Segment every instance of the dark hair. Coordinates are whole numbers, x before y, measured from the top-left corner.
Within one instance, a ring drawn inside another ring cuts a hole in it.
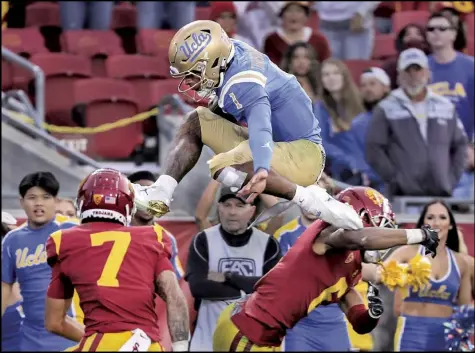
[[[0,228],[1,234],[2,239],[10,230],[9,226],[6,223],[2,222],[1,225],[1,230]]]
[[[153,182],[154,182],[158,179],[154,176],[154,174],[149,171],[148,171],[142,170],[144,171],[138,171],[133,173],[128,176],[128,178],[131,183],[135,183],[140,180],[149,180]]]
[[[282,70],[288,73],[292,73],[291,68],[292,61],[294,54],[297,49],[302,48],[306,49],[309,55],[310,61],[310,67],[308,72],[306,76],[308,79],[315,96],[318,94],[317,86],[319,71],[319,61],[315,50],[313,46],[306,42],[296,42],[288,47],[284,55],[280,66]]]
[[[19,185],[19,192],[22,198],[24,197],[28,190],[34,187],[39,187],[46,191],[54,197],[56,197],[59,191],[60,185],[56,178],[52,173],[48,172],[36,172],[27,175],[22,179]]]
[[[454,251],[459,252],[460,245],[459,244],[459,239],[457,227],[454,216],[450,208],[444,201],[436,199],[430,202],[425,205],[417,222],[416,228],[421,228],[424,224],[424,220],[427,213],[429,207],[435,204],[439,204],[443,205],[446,209],[449,216],[450,224],[452,228],[448,230],[448,234],[446,244],[447,247]]]
[[[458,13],[449,8],[445,8],[433,13],[429,18],[427,22],[435,18],[443,18],[447,20],[452,28],[456,31],[456,36],[453,44],[453,48],[458,51],[461,51],[467,47],[467,41],[463,24]],[[459,18],[458,24],[454,23],[451,17],[448,16],[445,11],[449,10]]]
[[[406,49],[414,47],[424,51],[427,55],[430,54],[431,50],[426,38],[426,31],[424,27],[416,23],[410,23],[401,29],[398,34],[395,41],[395,47],[399,53]],[[421,42],[416,41],[412,41],[408,43],[404,43],[404,38],[409,28],[417,28],[420,33],[422,38],[423,38]]]

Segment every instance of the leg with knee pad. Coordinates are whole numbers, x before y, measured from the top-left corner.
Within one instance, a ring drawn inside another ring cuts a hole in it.
[[[233,167],[226,167],[216,173],[218,175],[216,179],[219,182],[228,187],[236,187],[239,191],[243,185],[247,177],[247,173],[238,170]]]

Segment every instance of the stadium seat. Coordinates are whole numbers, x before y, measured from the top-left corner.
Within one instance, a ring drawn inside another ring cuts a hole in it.
[[[138,112],[138,105],[135,98],[134,88],[130,83],[120,80],[109,78],[92,78],[75,82],[73,88],[74,100],[81,108],[86,126],[93,127],[108,123],[112,123],[118,120],[135,116]],[[136,122],[123,127],[116,128],[105,132],[101,132],[96,134],[88,135],[88,143],[87,154],[93,158],[116,159],[123,159],[127,158],[134,152],[135,148],[143,143],[142,126],[141,122]]]
[[[356,84],[359,84],[361,74],[367,69],[371,67],[381,67],[383,63],[379,60],[347,60],[343,62],[347,65],[347,66]]]
[[[10,63],[3,60],[2,61],[1,71],[2,79],[2,91],[4,90],[6,91],[11,89],[13,85],[13,78],[12,67]]]
[[[177,31],[173,30],[163,30],[147,29],[143,29],[138,32],[136,41],[137,43],[137,49],[140,54],[158,56],[168,52],[169,45],[171,40]]]
[[[211,10],[210,7],[201,7],[197,6],[195,9],[195,20],[209,20],[210,18],[210,14]]]
[[[66,31],[61,36],[61,42],[64,51],[71,54],[81,55],[90,58],[92,65],[92,71],[94,76],[106,76],[105,61],[106,57],[111,55],[124,54],[124,51],[121,45],[121,39],[112,31],[90,30],[80,30],[78,31]]]
[[[26,27],[42,27],[47,26],[60,27],[60,15],[59,4],[55,2],[43,1],[37,1],[39,2],[34,2],[26,6]]]
[[[122,2],[119,4],[114,6],[112,18],[112,22],[111,27],[112,29],[125,28],[135,28],[136,26],[137,18],[136,7],[131,4],[127,2]]]
[[[395,39],[394,34],[376,34],[374,44],[372,59],[379,60],[384,60],[391,57],[397,55],[397,51],[395,47]]]
[[[475,55],[475,47],[474,49],[475,43],[474,36],[472,35],[467,38],[467,46],[466,51],[467,49],[467,54],[473,56]]]
[[[45,103],[46,117],[48,121],[54,124],[59,125],[73,126],[77,125],[72,118],[71,110],[74,105],[73,84],[77,81],[92,76],[91,64],[89,60],[83,57],[64,53],[47,53],[45,54],[37,54],[31,57],[31,62],[41,67],[45,75]]]
[[[30,58],[33,55],[40,53],[47,53],[48,51],[44,44],[44,40],[38,28],[9,28],[2,30],[2,45],[14,52],[26,58]],[[31,73],[18,65],[12,65],[12,69],[13,87],[18,89],[27,90],[28,88],[28,83],[33,77]]]
[[[392,20],[393,30],[392,28],[393,33],[399,33],[400,30],[409,24],[415,23],[425,27],[429,17],[430,17],[430,11],[417,10],[419,11],[411,11],[397,12],[392,15]]]
[[[314,30],[316,32],[318,32],[319,28],[319,19],[318,15],[316,11],[311,11],[310,14],[309,18],[307,22],[307,26],[308,26]]]
[[[158,104],[164,97],[169,95],[178,94],[179,96],[185,103],[194,107],[203,106],[207,107],[209,100],[204,98],[201,102],[196,102],[192,99],[184,94],[178,92],[177,88],[180,82],[180,79],[167,79],[153,82],[150,86],[151,101],[155,104]]]
[[[106,62],[106,69],[108,77],[119,79],[125,79],[133,85],[136,93],[136,97],[140,111],[146,111],[153,105],[157,103],[150,100],[150,84],[157,79],[165,79],[169,77],[169,66],[167,61],[162,57],[155,57],[140,55],[118,55],[110,56]]]
[[[475,18],[475,13],[473,12],[468,14],[467,14],[465,18],[465,22],[467,29],[467,33],[472,39],[475,31],[475,21],[474,16]]]

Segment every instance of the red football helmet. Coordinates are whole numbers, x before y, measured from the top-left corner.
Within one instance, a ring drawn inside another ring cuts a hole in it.
[[[104,218],[118,221],[125,225],[129,224],[132,216],[135,212],[134,200],[135,196],[134,190],[128,178],[119,172],[113,169],[108,169],[99,169],[93,172],[82,181],[79,187],[76,203],[77,202],[78,218],[82,219],[91,218]]]
[[[340,192],[336,197],[338,201],[351,205],[360,216],[365,227],[378,227],[395,228],[396,226],[395,215],[389,202],[381,193],[369,187],[355,186],[346,189]]]

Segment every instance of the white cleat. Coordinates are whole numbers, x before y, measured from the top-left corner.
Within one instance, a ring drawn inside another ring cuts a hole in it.
[[[161,217],[169,212],[169,207],[172,200],[168,198],[166,193],[164,189],[159,185],[155,184],[150,186],[142,186],[138,184],[132,184],[135,192],[135,204],[138,210],[145,211],[156,217]]]
[[[311,185],[305,188],[308,192],[309,196],[308,200],[302,200],[302,204],[300,206],[307,212],[315,214],[320,219],[339,228],[351,230],[363,229],[363,223],[360,217],[357,213],[351,206],[338,201],[328,194],[325,189],[317,185]]]

